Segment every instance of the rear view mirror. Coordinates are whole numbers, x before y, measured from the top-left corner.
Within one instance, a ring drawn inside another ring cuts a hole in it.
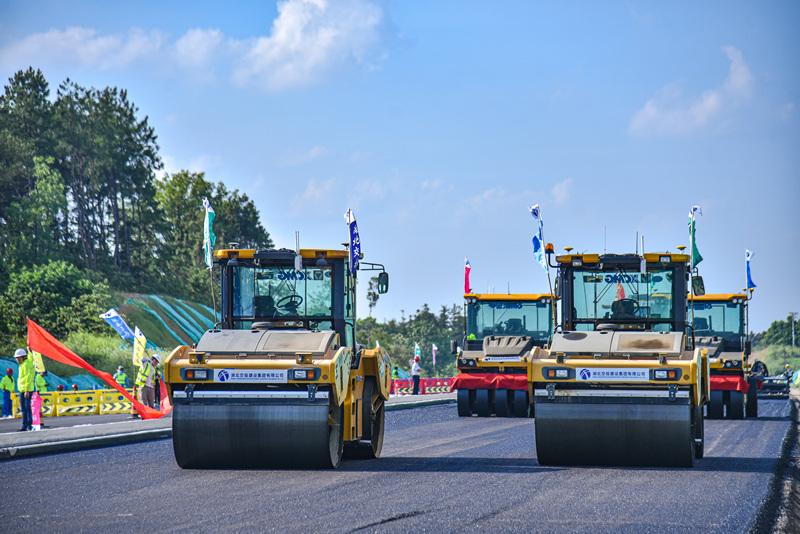
[[[383,294],[387,293],[389,285],[389,276],[387,272],[381,272],[378,276],[378,293]]]
[[[457,355],[458,351],[457,340],[451,340],[450,345],[451,350],[451,354]]]
[[[704,283],[702,276],[692,276],[691,282],[692,284],[692,290],[693,294],[697,296],[701,296],[705,295]]]

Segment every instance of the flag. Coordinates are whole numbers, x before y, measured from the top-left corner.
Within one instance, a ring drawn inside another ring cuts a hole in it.
[[[360,238],[355,217],[351,209],[349,207],[344,216],[349,229],[350,243],[350,269],[351,275],[355,275],[356,271],[358,268],[361,255],[361,251]]]
[[[541,265],[543,269],[547,270],[547,265],[544,254],[543,227],[543,222],[541,218],[539,205],[535,205],[528,208],[534,219],[537,226],[536,232],[532,240],[533,246],[533,255],[537,262]]]
[[[691,245],[691,263],[692,267],[696,267],[703,259],[699,252],[696,242],[696,234],[695,213],[698,212],[702,216],[702,209],[698,206],[693,206],[689,218],[689,230]]]
[[[133,403],[134,407],[143,419],[157,419],[168,413],[169,409],[164,405],[161,412],[148,407],[132,397],[129,392],[116,382],[111,374],[96,369],[61,343],[45,330],[33,321],[28,318],[28,344],[33,351],[37,351],[51,359],[70,366],[81,368],[98,377]]]
[[[129,339],[134,337],[134,333],[115,309],[111,308],[105,313],[100,315],[99,317],[107,321],[118,333],[123,339]]]
[[[376,340],[376,348],[380,348],[380,345],[378,340]]]
[[[617,282],[616,295],[616,299],[614,300],[621,300],[626,298],[625,292],[623,287],[621,283]]]
[[[141,359],[146,356],[145,348],[146,348],[147,341],[145,337],[138,327],[136,327],[135,332],[133,354],[133,364],[137,366],[141,365]]]
[[[415,358],[418,357],[422,358],[421,357],[421,350],[418,344],[419,343],[415,343]]]
[[[434,344],[432,344],[432,358],[433,364],[435,367],[436,363],[436,354],[438,349],[436,345]]]
[[[38,373],[42,373],[46,370],[43,362],[41,353],[34,351],[32,351],[33,358],[35,370]]]
[[[746,249],[746,276],[747,284],[746,286],[749,291],[757,287],[752,280],[751,276],[750,261],[754,253]]]
[[[471,267],[468,259],[465,256],[465,288],[464,290],[465,294],[471,293],[470,283],[469,279]]]
[[[215,213],[207,198],[203,198],[203,205],[205,209],[204,230],[204,249],[205,261],[209,269],[211,269],[213,264],[212,252],[215,245],[215,235],[213,232],[213,222],[215,217]]]

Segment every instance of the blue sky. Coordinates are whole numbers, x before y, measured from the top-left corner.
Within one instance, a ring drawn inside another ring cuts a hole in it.
[[[664,251],[688,244],[687,215],[692,205],[702,206],[697,242],[705,259],[699,266],[709,292],[738,292],[744,285],[744,248],[753,249],[752,274],[758,287],[751,308],[751,330],[760,331],[800,307],[800,137],[798,109],[800,102],[800,5],[796,2],[412,2],[292,0],[281,2],[0,2],[0,73],[4,80],[30,65],[43,70],[53,92],[68,77],[83,86],[123,88],[156,130],[166,171],[196,170],[252,197],[277,245],[294,247],[294,231],[299,229],[302,247],[336,247],[347,238],[344,214],[349,206],[357,217],[366,260],[386,264],[392,283],[372,314],[380,320],[412,314],[426,302],[434,309],[462,301],[464,257],[469,257],[474,291],[547,292],[547,277],[530,255],[534,225],[527,206],[541,205],[546,241],[588,252],[633,252],[638,231],[648,251]],[[361,316],[367,312],[362,279]]]

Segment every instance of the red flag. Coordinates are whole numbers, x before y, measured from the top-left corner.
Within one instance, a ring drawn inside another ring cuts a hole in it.
[[[626,298],[625,292],[623,287],[621,283],[617,283],[616,296],[616,300],[621,300]]]
[[[469,277],[471,268],[469,262],[467,258],[465,258],[465,287],[464,291],[466,295],[467,294],[471,292]]]
[[[162,383],[162,399],[167,398],[167,402],[162,404],[162,411],[147,407],[131,396],[126,389],[116,382],[111,374],[96,369],[61,343],[48,332],[28,318],[28,344],[32,350],[61,363],[71,366],[81,368],[96,376],[118,391],[130,401],[143,419],[157,419],[168,413],[171,409],[166,392],[166,386]]]

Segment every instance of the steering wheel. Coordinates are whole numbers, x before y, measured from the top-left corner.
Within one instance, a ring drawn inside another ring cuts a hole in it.
[[[276,303],[276,307],[287,308],[297,308],[303,301],[303,297],[294,293],[293,295],[289,295],[280,299]]]

